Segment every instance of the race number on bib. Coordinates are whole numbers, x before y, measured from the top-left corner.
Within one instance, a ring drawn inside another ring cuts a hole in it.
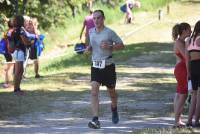
[[[96,68],[102,69],[105,68],[105,60],[93,60],[93,67]]]

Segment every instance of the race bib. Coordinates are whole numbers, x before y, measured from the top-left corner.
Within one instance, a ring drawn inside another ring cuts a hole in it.
[[[105,68],[105,60],[93,60],[93,65],[91,65],[95,68],[97,68],[101,69]]]

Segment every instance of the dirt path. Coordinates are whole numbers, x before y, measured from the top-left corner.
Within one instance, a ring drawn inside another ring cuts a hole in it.
[[[93,133],[101,134],[108,133],[110,134],[121,133],[119,134],[131,132],[135,129],[168,127],[172,126],[173,122],[173,118],[159,112],[161,111],[166,112],[170,111],[170,107],[173,95],[169,91],[169,94],[165,94],[162,100],[160,97],[156,97],[156,99],[152,99],[152,94],[145,91],[143,92],[140,88],[144,89],[146,87],[132,86],[129,85],[136,83],[144,79],[139,75],[142,75],[141,72],[146,73],[160,73],[172,70],[172,67],[168,67],[162,68],[159,64],[151,62],[152,56],[150,59],[149,55],[143,55],[143,56],[131,59],[126,62],[134,64],[129,64],[129,72],[126,76],[124,71],[127,67],[122,66],[118,68],[119,78],[117,88],[119,95],[119,106],[120,120],[119,124],[115,125],[112,124],[111,120],[110,103],[109,98],[104,88],[103,87],[100,95],[101,101],[101,111],[100,120],[103,127],[99,130],[93,130],[88,128],[87,124],[90,118],[90,104],[89,106],[90,97],[88,93],[82,94],[81,100],[75,100],[67,101],[62,97],[57,99],[51,106],[54,110],[49,113],[37,113],[25,115],[17,118],[11,119],[7,121],[0,121],[0,133],[4,134],[8,134],[12,133],[21,134],[31,133],[46,134],[52,133],[53,134],[80,134],[95,134]],[[152,67],[148,67],[150,63]],[[130,90],[126,89],[130,88]]]

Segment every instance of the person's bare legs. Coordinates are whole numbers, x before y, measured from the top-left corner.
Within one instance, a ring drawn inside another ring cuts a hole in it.
[[[91,84],[92,89],[91,92],[91,105],[93,117],[98,117],[99,113],[99,90],[100,84],[98,82],[92,81]]]
[[[34,66],[35,76],[39,76],[39,61],[40,60],[36,59],[34,61]]]
[[[118,96],[117,98],[117,93],[115,89],[116,88],[107,88],[107,90],[109,93],[111,100],[111,106],[112,108],[116,108],[117,106],[117,100]]]
[[[15,64],[14,79],[14,91],[20,90],[20,84],[22,79],[23,71],[23,61],[16,61]]]
[[[7,65],[4,66],[4,71],[5,75],[4,73],[5,78],[5,82],[4,87],[6,88],[10,86],[10,82],[9,84],[10,80],[12,71],[11,73],[12,70],[13,72],[13,68],[14,64],[9,62],[5,64]]]
[[[187,94],[184,94],[176,93],[174,101],[174,105],[175,119],[175,126],[184,125],[184,124],[181,120],[181,115],[184,107],[185,101],[187,97]]]
[[[191,94],[191,102],[189,108],[188,121],[187,120],[188,125],[192,125],[192,122],[193,116],[195,112],[196,107],[197,95],[197,91],[195,90],[193,90]]]
[[[91,107],[93,116],[92,121],[89,122],[88,125],[89,128],[98,129],[101,127],[100,124],[98,117],[99,113],[99,90],[100,84],[98,82],[94,81],[92,81],[91,84],[92,89],[91,90]]]
[[[5,75],[4,74],[5,78],[5,84],[8,84],[9,82],[9,72],[8,74],[9,66],[7,62],[4,67],[4,71]]]
[[[133,16],[132,12],[129,12],[127,16],[127,23],[130,24],[131,24],[133,20]]]
[[[200,88],[199,86],[197,91],[197,95],[196,99],[197,97],[196,104],[195,117],[195,124],[199,125],[200,123],[199,124],[200,112]]]
[[[86,47],[89,46],[89,35],[86,35],[85,38],[85,43]]]
[[[128,17],[129,15],[127,11],[125,14],[125,18],[124,16],[125,20],[124,18],[124,24],[127,24],[128,22]]]
[[[115,89],[115,87],[110,87],[106,90],[108,90],[111,100],[111,105],[112,117],[112,121],[115,125],[116,124],[119,122],[119,117],[117,107],[117,100],[118,96],[117,98],[117,93]]]

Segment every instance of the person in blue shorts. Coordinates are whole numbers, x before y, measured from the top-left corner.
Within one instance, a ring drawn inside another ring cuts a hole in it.
[[[125,18],[125,24],[133,23],[132,22],[134,18],[133,15],[132,10],[134,7],[139,8],[140,8],[141,4],[140,5],[140,1],[136,0],[126,0],[125,3],[126,4],[123,4],[120,8],[120,10],[124,13],[126,13]]]
[[[6,58],[6,63],[4,68],[5,78],[5,83],[3,85],[4,88],[8,88],[11,87],[12,83],[11,85],[11,79],[10,81],[11,75],[13,72],[14,64],[13,59],[11,53],[9,53],[7,48],[7,46],[4,54],[5,60]],[[13,23],[12,19],[8,19],[7,22],[8,26],[8,30],[6,32],[4,36],[6,37],[4,38],[8,38],[8,34],[10,34],[13,30]]]
[[[22,15],[15,15],[13,21],[13,23],[15,30],[14,34],[13,32],[14,39],[15,45],[16,43],[16,48],[12,55],[15,62],[14,68],[15,66],[14,77],[14,93],[16,93],[18,95],[22,95],[25,93],[21,90],[20,86],[22,78],[23,72],[24,72],[23,63],[25,60],[25,51],[26,45],[31,45],[31,43],[25,35],[25,29],[23,27],[24,23],[24,19]]]

